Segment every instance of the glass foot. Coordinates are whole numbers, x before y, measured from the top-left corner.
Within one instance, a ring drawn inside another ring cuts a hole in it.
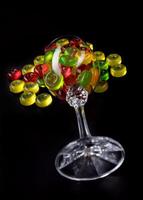
[[[116,141],[108,137],[85,137],[87,138],[79,139],[70,143],[61,150],[58,154],[55,161],[55,165],[58,172],[63,176],[70,179],[80,181],[93,180],[101,178],[106,176],[118,169],[120,167],[124,160],[125,153],[123,147]]]

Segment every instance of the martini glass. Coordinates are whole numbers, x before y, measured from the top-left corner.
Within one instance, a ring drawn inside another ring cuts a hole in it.
[[[111,138],[102,136],[92,136],[90,131],[88,125],[85,114],[84,107],[88,99],[88,92],[83,88],[78,86],[74,86],[68,90],[66,98],[67,103],[74,108],[76,114],[79,133],[79,139],[73,141],[68,144],[60,151],[56,157],[55,161],[55,165],[58,172],[63,176],[69,179],[80,181],[85,181],[98,179],[107,176],[119,168],[123,162],[125,156],[125,152],[123,148],[120,143]]]
[[[92,136],[92,135],[89,129],[85,114],[84,107],[88,99],[89,94],[93,91],[89,91],[83,86],[75,81],[75,83],[71,84],[67,88],[64,92],[64,97],[61,97],[58,92],[55,92],[55,95],[61,99],[64,99],[75,111],[76,116],[77,120],[79,135],[79,139],[71,142],[62,148],[57,155],[55,161],[55,166],[57,171],[63,176],[69,179],[79,181],[85,181],[98,179],[107,176],[119,168],[123,162],[125,156],[125,152],[123,148],[120,143],[111,138],[103,136]],[[55,70],[59,73],[59,67],[58,65],[59,59],[57,51],[53,57],[52,63],[56,64]],[[56,43],[61,37],[55,39],[48,47]],[[83,55],[83,53],[80,58],[78,64],[80,66]],[[76,38],[76,43],[81,38],[73,36]],[[65,39],[59,41],[65,42]],[[57,48],[60,48],[61,43]],[[81,49],[82,53],[84,48]],[[78,67],[76,65],[76,70]]]

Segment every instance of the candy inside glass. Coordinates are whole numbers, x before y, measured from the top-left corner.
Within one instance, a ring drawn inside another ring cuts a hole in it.
[[[91,68],[88,66],[94,65],[96,58],[90,61],[89,56],[85,60],[86,55],[85,52],[92,54],[92,47],[88,49],[85,42],[80,47],[80,55],[77,62],[74,67],[74,59],[72,64],[72,69],[75,68],[77,72],[79,67],[84,65],[85,69],[86,70],[81,70],[75,80],[70,83],[66,84],[66,77],[64,83],[66,87],[64,91],[64,97],[60,94],[63,94],[60,90],[55,91],[56,96],[65,100],[68,104],[74,108],[76,114],[79,133],[79,139],[71,142],[61,149],[57,155],[55,161],[55,166],[58,172],[63,176],[69,179],[80,181],[85,181],[98,179],[106,176],[110,174],[119,168],[123,162],[125,153],[123,148],[120,143],[108,137],[100,136],[92,136],[89,130],[85,114],[84,107],[88,99],[88,95],[95,89],[96,92],[96,85],[103,85],[100,83],[104,81],[104,77],[102,81],[101,80],[101,69],[98,75],[98,80],[94,79],[94,83],[90,89],[89,84],[89,74],[84,74],[85,71],[88,72]],[[70,47],[69,44],[66,44],[66,40],[62,39],[59,43],[58,49],[62,49],[63,47],[63,52],[66,51],[65,60],[60,58],[56,58],[56,53],[54,53],[52,63],[57,63],[61,65],[56,68],[55,66],[55,71],[59,74],[59,67],[65,66],[66,70],[68,66],[66,64],[71,58],[68,54],[67,50],[64,50]],[[71,39],[73,46],[77,47],[81,41],[77,36],[74,41]],[[49,47],[54,45],[60,39],[58,38],[49,45]],[[98,86],[97,91],[101,92]],[[69,48],[69,52],[72,50]],[[104,58],[100,59],[104,61]],[[89,46],[92,45],[88,43]],[[62,47],[62,43],[64,44]],[[80,77],[80,73],[82,74]]]

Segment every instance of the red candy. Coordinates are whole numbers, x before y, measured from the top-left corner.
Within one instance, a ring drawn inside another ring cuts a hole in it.
[[[82,65],[77,68],[77,73],[80,73],[85,70],[88,70],[92,67],[89,65],[83,65],[85,64]]]
[[[17,80],[21,78],[22,74],[21,70],[17,69],[13,69],[12,71],[8,73],[8,78],[13,81],[13,80]]]
[[[65,78],[69,77],[72,73],[72,71],[71,67],[64,67],[63,65],[62,70],[62,74],[64,77]]]
[[[69,87],[65,85],[64,84],[63,88],[57,91],[56,90],[56,95],[57,95],[59,99],[64,100],[66,99],[66,95]]]
[[[36,82],[39,76],[38,75],[36,72],[32,72],[25,74],[23,77],[24,81],[27,82]]]
[[[56,43],[51,44],[53,45],[47,46],[45,47],[44,51],[45,53],[50,50],[52,50],[56,48],[57,48],[57,47]]]
[[[70,42],[70,45],[73,47],[79,47],[79,42],[80,44],[82,40],[77,38],[74,39],[73,38]]]
[[[77,76],[73,74],[71,74],[71,75],[64,79],[65,83],[67,86],[71,86],[75,84],[76,82]]]
[[[41,65],[37,65],[34,70],[35,73],[38,74],[39,77],[42,78],[43,78],[44,75],[49,71],[49,67],[48,64],[41,64],[43,65],[39,64]]]

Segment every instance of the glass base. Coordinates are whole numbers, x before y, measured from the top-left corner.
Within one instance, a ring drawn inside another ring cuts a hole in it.
[[[101,178],[106,176],[110,174],[116,170],[120,167],[124,160],[125,154],[124,150],[120,143],[108,137],[102,137],[96,136],[98,137],[88,137],[81,139],[79,139],[70,143],[61,150],[58,154],[55,161],[55,165],[58,172],[63,176],[69,179],[80,181],[93,180]]]

